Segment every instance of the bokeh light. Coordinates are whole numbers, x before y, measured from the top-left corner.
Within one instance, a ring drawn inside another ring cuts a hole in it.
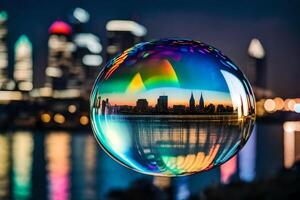
[[[113,158],[122,164],[141,173],[164,176],[174,176],[187,175],[208,170],[225,162],[237,153],[249,138],[255,119],[255,101],[252,89],[244,75],[235,64],[218,50],[201,42],[183,39],[165,39],[157,41],[142,43],[128,49],[107,63],[97,78],[91,97],[91,119],[95,136],[105,151]]]

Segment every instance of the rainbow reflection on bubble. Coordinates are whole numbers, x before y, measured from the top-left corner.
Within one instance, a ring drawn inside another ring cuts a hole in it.
[[[93,129],[96,138],[104,150],[113,158],[122,164],[141,173],[164,176],[173,176],[188,175],[210,169],[227,161],[241,149],[249,138],[255,119],[255,101],[251,86],[243,74],[235,64],[218,50],[201,42],[184,39],[166,39],[139,44],[125,51],[110,61],[100,73],[95,83],[91,97],[91,116]]]

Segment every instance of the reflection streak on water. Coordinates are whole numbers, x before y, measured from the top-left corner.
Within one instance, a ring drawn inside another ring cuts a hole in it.
[[[0,199],[6,199],[8,198],[9,184],[9,169],[10,165],[9,156],[9,139],[7,135],[0,135]]]
[[[240,144],[245,142],[249,137],[249,130],[253,122],[252,118],[238,118],[230,116],[212,116],[208,123],[204,118],[208,116],[171,116],[166,115],[161,117],[143,116],[110,116],[108,120],[107,115],[104,123],[112,123],[111,126],[117,126],[114,124],[120,124],[119,126],[127,124],[133,135],[133,141],[129,140],[126,134],[121,135],[125,141],[131,141],[127,148],[132,148],[131,152],[138,152],[139,155],[132,155],[140,164],[148,166],[149,170],[154,168],[158,171],[162,171],[166,174],[180,174],[184,172],[194,173],[200,170],[206,170],[212,167],[213,165],[222,163],[233,155],[239,148]],[[109,142],[114,145],[112,141]],[[111,140],[111,138],[106,139]]]
[[[49,192],[49,200],[65,200],[69,199],[70,195],[70,177],[69,179],[70,171],[70,159],[69,161],[70,153],[70,138],[71,140],[70,134],[63,132],[52,132],[47,135],[45,143],[46,147],[46,159],[48,160],[47,167],[48,172]]]
[[[20,131],[21,132],[16,132],[13,136],[12,154],[13,164],[13,195],[15,199],[30,199],[32,191],[32,162],[33,142],[33,138],[32,133],[28,132],[24,132]]]

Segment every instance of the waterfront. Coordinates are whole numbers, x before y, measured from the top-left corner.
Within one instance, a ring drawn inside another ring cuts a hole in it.
[[[96,142],[91,131],[76,132],[60,131],[9,131],[1,132],[0,139],[1,146],[0,157],[1,170],[0,179],[0,199],[105,199],[108,192],[114,189],[127,188],[136,180],[144,178],[152,181],[153,177],[141,174],[128,169],[117,163],[104,153]],[[282,124],[274,124],[258,123],[249,141],[239,155],[239,158],[231,168],[235,169],[232,178],[234,180],[242,179],[243,180],[265,179],[273,176],[283,167],[284,159],[283,154],[284,148]],[[172,179],[172,183],[177,189],[174,193],[183,192],[189,194],[199,194],[205,187],[220,183],[226,173],[226,169],[218,167],[209,171],[191,176]],[[242,154],[247,155],[246,164],[243,158]],[[185,188],[184,191],[178,188]]]

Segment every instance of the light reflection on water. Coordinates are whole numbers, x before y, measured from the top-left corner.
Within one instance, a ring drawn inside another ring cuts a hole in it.
[[[3,135],[0,135],[0,199],[7,199],[9,194],[8,195],[9,191],[9,169],[10,165],[9,154],[9,139],[7,134]]]
[[[12,154],[13,168],[13,197],[16,199],[22,199],[26,200],[31,198],[32,180],[32,163],[33,141],[33,137],[32,133],[28,132],[21,131],[19,132],[15,132],[15,133],[12,138],[12,148],[13,156]]]
[[[125,168],[114,161],[103,152],[97,144],[91,132],[72,132],[52,131],[48,133],[31,131],[25,132],[15,131],[17,132],[8,131],[5,133],[0,133],[0,200],[13,199],[45,199],[45,198],[58,200],[73,199],[105,199],[105,194],[113,189],[120,188],[127,188],[132,182],[138,178],[153,178],[148,176],[137,173]],[[256,163],[255,165],[256,175],[261,178],[272,175],[282,166],[283,158],[279,155],[283,150],[282,132],[281,125],[271,127],[264,125],[258,125],[257,134]],[[185,179],[178,178],[173,181],[181,180],[178,187],[183,188],[188,188],[192,194],[199,193],[199,190],[204,188],[213,183],[218,183],[222,177],[219,167],[210,171],[190,176]],[[166,179],[163,183],[154,178],[154,183],[162,188],[170,184]],[[208,137],[203,135],[198,139],[201,141]],[[237,168],[244,165],[237,164]],[[237,169],[236,173],[243,170]],[[190,140],[196,139],[191,136]],[[247,163],[243,163],[248,167]],[[43,182],[44,179],[48,181]],[[181,187],[182,184],[186,186]]]

